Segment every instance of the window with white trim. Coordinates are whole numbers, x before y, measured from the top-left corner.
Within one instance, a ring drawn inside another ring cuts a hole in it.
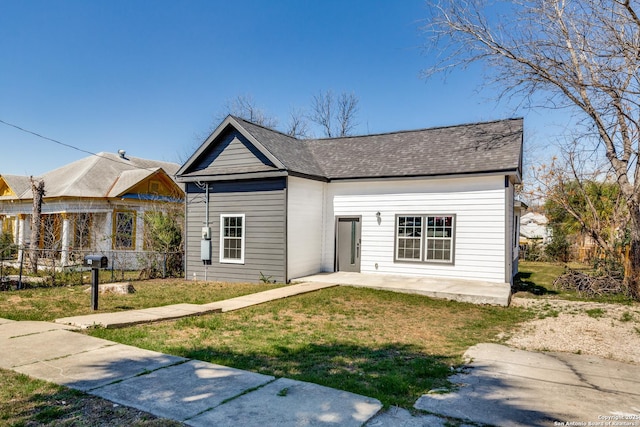
[[[396,236],[395,249],[395,261],[401,261],[447,263],[454,263],[454,243],[455,215],[397,215],[395,232]]]
[[[220,217],[220,263],[235,263],[244,264],[245,242],[244,238],[245,234],[245,214],[222,214]]]

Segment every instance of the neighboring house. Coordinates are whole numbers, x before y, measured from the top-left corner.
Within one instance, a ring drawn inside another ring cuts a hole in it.
[[[300,140],[229,115],[177,172],[177,181],[186,184],[186,276],[228,281],[256,281],[266,277],[283,282],[321,272],[348,271],[448,278],[459,278],[509,284],[517,270],[518,244],[518,220],[521,210],[514,200],[514,185],[521,180],[523,120],[518,119],[373,135],[325,139]]]
[[[526,244],[536,242],[545,245],[550,242],[552,233],[546,216],[540,213],[532,212],[528,212],[522,216],[520,228],[520,244]]]
[[[89,251],[127,254],[143,251],[144,213],[152,211],[165,211],[169,205],[180,205],[184,200],[184,192],[172,177],[179,168],[178,164],[128,157],[122,150],[119,154],[103,153],[87,157],[47,173],[37,179],[45,182],[45,194],[42,205],[41,229],[39,246],[45,257],[59,260],[62,266],[74,263],[73,257]],[[30,177],[10,175],[0,175],[0,229],[12,234],[14,241],[21,249],[30,243],[33,202]]]

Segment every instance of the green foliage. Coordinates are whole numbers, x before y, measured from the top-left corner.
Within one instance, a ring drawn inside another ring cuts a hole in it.
[[[525,247],[522,254],[523,258],[527,261],[546,261],[546,256],[544,248],[541,242],[536,240],[531,240]]]
[[[260,282],[265,284],[276,283],[276,280],[273,279],[273,276],[267,276],[260,272],[259,274],[259,278]]]
[[[580,183],[576,180],[567,182],[562,181],[550,190],[550,194],[545,203],[545,212],[550,222],[557,225],[567,234],[573,234],[584,231],[582,221],[588,226],[598,222],[606,225],[602,232],[612,232],[611,227],[617,225],[618,219],[623,212],[619,211],[626,208],[620,202],[620,187],[612,182],[600,182],[589,180]],[[581,221],[576,218],[571,211],[578,215]]]
[[[599,308],[596,308],[592,309],[588,309],[585,311],[588,316],[596,319],[600,318],[604,316],[605,312],[603,309]]]
[[[161,212],[147,212],[145,216],[145,244],[148,249],[161,252],[171,252],[180,251],[182,244],[182,233],[181,218]]]
[[[17,248],[13,241],[13,237],[11,233],[7,232],[2,232],[0,235],[0,259],[4,260],[5,259],[11,259],[15,257],[17,253]]]
[[[552,227],[552,235],[551,240],[544,249],[547,258],[551,261],[568,262],[569,260],[569,250],[571,245],[567,237],[564,227],[558,224],[554,224]]]
[[[173,210],[168,213],[159,211],[147,212],[144,218],[145,224],[144,230],[145,232],[144,237],[145,249],[163,254],[162,260],[153,256],[147,257],[146,262],[147,266],[144,272],[148,278],[151,278],[169,275],[175,276],[182,271],[183,247],[183,234],[182,223],[183,217],[177,210]]]
[[[625,311],[622,315],[620,319],[621,322],[628,322],[634,319],[633,315],[628,311]]]
[[[571,239],[576,240],[581,234],[589,236],[600,248],[600,253],[605,261],[601,267],[613,269],[608,271],[618,271],[622,262],[621,249],[629,243],[629,217],[627,208],[621,195],[619,185],[613,181],[577,180],[565,181],[560,179],[557,184],[550,189],[545,205],[545,213],[551,225],[553,232],[553,238],[547,253],[552,259],[566,262]]]

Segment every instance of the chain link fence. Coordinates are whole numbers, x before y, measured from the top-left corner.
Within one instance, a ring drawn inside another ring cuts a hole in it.
[[[84,266],[84,257],[90,255],[107,256],[108,268],[100,270],[100,281],[104,283],[141,280],[157,278],[183,277],[183,252],[136,251],[114,250],[103,251],[39,249],[35,250],[35,259],[29,248],[11,244],[0,246],[0,290],[5,290],[14,287],[19,289],[26,286],[59,286],[90,283],[90,267]]]

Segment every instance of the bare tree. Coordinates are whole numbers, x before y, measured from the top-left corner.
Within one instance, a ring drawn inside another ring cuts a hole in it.
[[[257,104],[251,95],[240,95],[231,100],[227,100],[223,108],[224,111],[219,119],[221,120],[229,114],[239,117],[256,124],[270,128],[274,128],[278,125],[278,121],[276,118],[269,115],[261,108]]]
[[[41,219],[42,205],[42,200],[45,194],[45,184],[43,180],[38,180],[31,177],[30,178],[33,200],[31,223],[31,237],[29,254],[32,273],[37,275],[38,265],[38,248],[40,240]]]
[[[325,136],[332,137],[333,129],[332,123],[333,117],[333,94],[330,90],[326,92],[320,92],[312,97],[312,112],[310,116],[310,119],[321,127]]]
[[[338,104],[337,119],[339,127],[339,136],[347,136],[352,134],[352,132],[357,124],[356,118],[358,111],[358,99],[353,92],[350,93],[342,92],[338,98]]]
[[[289,113],[289,118],[284,133],[296,138],[307,138],[312,137],[309,121],[319,125],[324,136],[329,137],[341,137],[351,135],[357,124],[358,104],[359,100],[355,94],[344,92],[336,97],[331,90],[313,95],[310,114],[306,114],[303,108],[292,108]],[[216,116],[217,121],[221,121],[229,114],[239,117],[262,126],[274,129],[278,126],[278,119],[268,114],[262,109],[258,107],[252,96],[248,95],[241,95],[226,101],[221,113]],[[189,157],[184,153],[179,153],[180,162]],[[199,142],[207,137],[199,134],[196,138]]]
[[[430,38],[430,48],[434,61],[425,72],[425,76],[481,62],[488,66],[491,73],[490,82],[497,83],[502,95],[521,97],[530,107],[536,99],[544,99],[546,107],[567,107],[573,110],[581,120],[581,127],[575,131],[583,145],[596,139],[598,145],[592,154],[606,160],[629,211],[630,229],[630,261],[627,266],[626,281],[633,295],[640,300],[640,167],[638,160],[640,137],[640,21],[636,3],[629,0],[525,0],[495,4],[479,0],[442,0],[431,7],[431,15],[425,30]]]
[[[312,97],[311,113],[309,117],[312,121],[319,125],[326,137],[342,137],[350,135],[357,124],[358,103],[358,99],[354,93],[349,93],[343,92],[336,98],[332,91],[330,90],[324,92],[320,92]]]
[[[286,131],[286,134],[295,138],[299,138],[304,139],[310,137],[310,133],[309,126],[306,115],[302,109],[292,109],[289,114],[289,118],[288,127]]]

